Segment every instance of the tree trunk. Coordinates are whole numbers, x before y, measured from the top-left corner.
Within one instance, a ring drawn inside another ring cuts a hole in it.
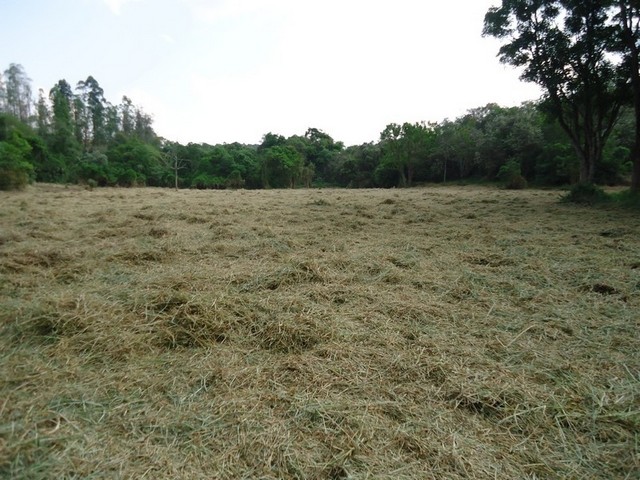
[[[174,169],[175,189],[178,190],[178,172],[179,168],[177,155],[174,159],[174,166],[173,164]]]
[[[403,165],[398,168],[399,178],[399,187],[403,188],[406,187],[407,183],[407,182],[405,173]]]
[[[407,167],[407,187],[411,187],[413,183],[414,169],[413,165],[411,164],[410,163]]]
[[[631,155],[631,159],[633,163],[631,186],[631,193],[636,194],[640,193],[640,57],[640,52],[636,44],[636,40],[633,29],[633,18],[638,16],[638,11],[632,8],[630,13],[624,0],[619,0],[620,14],[620,19],[622,24],[624,41],[628,49],[629,61],[631,73],[631,80],[635,118],[635,143]]]
[[[640,194],[640,130],[638,126],[636,128],[636,144],[633,150],[632,157],[633,155],[633,167],[631,185],[631,193],[635,195]],[[639,121],[635,122],[638,124]]]
[[[590,184],[594,183],[595,173],[597,161],[599,157],[598,153],[590,151],[585,152],[581,149],[576,149],[580,163],[579,177],[578,184]]]

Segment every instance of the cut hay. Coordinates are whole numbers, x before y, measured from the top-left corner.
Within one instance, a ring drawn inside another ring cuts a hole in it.
[[[84,189],[40,184],[20,192],[0,192],[0,478],[81,478],[448,479],[543,478],[623,479],[640,478],[640,220],[635,213],[559,203],[559,192],[530,190],[516,192],[478,187],[438,187],[406,190],[178,191],[153,189]]]

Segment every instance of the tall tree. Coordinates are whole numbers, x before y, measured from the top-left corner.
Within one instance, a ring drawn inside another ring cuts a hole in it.
[[[380,142],[382,147],[383,157],[383,163],[397,170],[398,178],[399,187],[407,187],[407,177],[405,167],[407,160],[407,151],[404,147],[402,139],[403,139],[402,125],[393,123],[386,126],[384,131],[380,134]]]
[[[79,146],[74,134],[74,122],[72,110],[72,104],[74,96],[72,89],[68,82],[63,79],[58,82],[50,91],[50,98],[52,105],[52,130],[50,142],[50,148],[52,152],[58,156],[60,163],[68,165],[76,161],[79,154]]]
[[[7,106],[6,99],[7,95],[6,88],[4,80],[3,75],[4,74],[0,73],[0,113],[3,113],[7,112]]]
[[[120,130],[121,121],[120,114],[118,107],[111,104],[107,101],[105,109],[105,123],[104,127],[105,141],[109,143],[114,140],[117,134]]]
[[[37,113],[36,122],[38,134],[43,137],[49,134],[50,118],[50,113],[45,96],[44,90],[39,88],[38,96],[37,109]]]
[[[122,132],[126,135],[132,135],[134,131],[135,119],[135,108],[131,100],[127,96],[123,96],[121,105],[119,106],[121,120]]]
[[[263,138],[263,141],[258,148],[262,171],[262,185],[266,188],[295,188],[303,173],[304,163],[304,156],[282,136],[271,133],[267,133]]]
[[[383,155],[383,162],[397,170],[400,187],[412,186],[414,179],[416,168],[425,161],[435,146],[436,136],[433,126],[422,123],[404,123],[403,125],[389,124],[382,133],[380,137]]]
[[[134,131],[136,136],[141,140],[148,143],[152,143],[156,139],[156,135],[152,127],[153,121],[152,117],[144,112],[141,108],[135,108],[135,120]]]
[[[84,137],[90,137],[91,146],[94,147],[106,144],[105,119],[106,100],[104,96],[104,92],[97,81],[91,75],[84,81],[79,81],[76,88],[79,92],[86,109],[86,113],[85,126],[87,133]]]
[[[524,68],[521,79],[541,85],[545,93],[543,105],[558,121],[569,137],[581,163],[579,182],[584,183],[593,183],[596,166],[601,160],[605,144],[619,115],[621,106],[624,100],[617,70],[606,50],[611,34],[608,8],[611,2],[599,0],[503,0],[501,6],[492,8],[486,13],[483,33],[505,41],[499,51],[500,60],[504,63]]]
[[[619,26],[619,40],[618,49],[623,55],[623,62],[622,66],[630,80],[635,116],[635,133],[634,144],[631,154],[633,165],[631,191],[635,194],[640,193],[640,2],[636,0],[617,0],[618,13],[615,17]]]
[[[13,63],[4,71],[5,83],[5,95],[6,111],[25,123],[29,122],[31,114],[32,95],[31,86],[31,80],[26,74],[23,67],[18,64]]]

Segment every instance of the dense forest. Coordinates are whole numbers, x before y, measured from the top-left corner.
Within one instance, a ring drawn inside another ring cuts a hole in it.
[[[92,75],[72,86],[65,79],[33,98],[31,81],[21,64],[11,64],[0,76],[0,189],[18,188],[32,182],[82,183],[91,186],[172,186],[179,188],[290,188],[314,186],[365,187],[406,187],[427,182],[470,181],[498,181],[511,188],[523,188],[530,184],[541,185],[629,183],[637,189],[640,178],[640,76],[638,62],[640,9],[632,2],[510,1],[488,11],[483,33],[505,41],[498,55],[502,62],[524,68],[523,80],[539,84],[545,93],[539,101],[508,108],[493,104],[473,108],[459,118],[433,123],[390,124],[382,128],[378,142],[347,146],[316,127],[287,138],[269,131],[259,145],[229,144],[180,144],[160,137],[154,132],[152,118],[125,96],[117,106],[108,101],[98,81]]]
[[[315,186],[372,187],[412,186],[420,183],[475,179],[501,181],[515,188],[531,183],[546,185],[568,184],[579,180],[579,162],[569,140],[556,121],[533,103],[507,108],[492,104],[473,109],[460,118],[434,123],[390,124],[381,132],[379,142],[347,147],[316,127],[288,138],[272,133],[265,134],[260,145],[227,144],[213,145],[192,143],[183,145],[158,137],[153,129],[152,118],[125,96],[117,106],[106,99],[98,81],[91,76],[73,86],[61,79],[47,94],[40,89],[36,102],[32,100],[30,80],[21,65],[11,64],[4,72],[0,86],[0,184],[4,189],[22,186],[29,182],[81,183],[97,186],[173,186],[197,188],[287,188]],[[632,111],[626,109],[610,137],[596,171],[597,183],[623,183],[631,171],[629,153],[633,145]]]

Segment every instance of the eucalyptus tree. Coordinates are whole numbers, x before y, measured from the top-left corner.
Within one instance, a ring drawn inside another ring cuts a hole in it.
[[[39,89],[38,96],[38,101],[36,107],[36,123],[38,134],[43,137],[47,136],[49,132],[51,117],[45,94],[43,89]]]
[[[132,135],[134,131],[135,119],[135,108],[130,98],[123,96],[121,105],[119,107],[121,123],[121,128],[122,132],[126,135]]]
[[[106,121],[105,114],[107,101],[104,96],[104,91],[94,77],[90,76],[86,80],[78,82],[76,88],[80,93],[79,97],[84,105],[84,111],[85,117],[83,126],[85,130],[85,141],[93,147],[106,144],[106,138],[105,125]]]
[[[134,133],[137,138],[147,143],[153,143],[158,139],[152,126],[153,122],[152,116],[146,113],[140,108],[135,108],[135,112]]]
[[[621,107],[625,100],[624,78],[608,51],[612,36],[610,13],[611,1],[593,0],[503,0],[501,6],[492,8],[486,13],[483,34],[500,39],[504,42],[499,51],[499,58],[503,63],[523,68],[522,79],[540,85],[544,91],[542,106],[555,117],[570,139],[580,161],[579,183],[593,183],[596,166],[601,160],[605,144],[619,116]]]
[[[0,113],[4,113],[7,112],[7,108],[6,97],[7,95],[5,83],[3,77],[3,75],[0,71]]]
[[[49,96],[52,106],[51,134],[49,138],[49,147],[52,153],[58,157],[60,163],[68,165],[74,163],[79,156],[80,147],[74,134],[75,124],[74,125],[73,104],[74,94],[70,85],[66,80],[62,79],[56,83],[50,91]]]
[[[5,82],[4,89],[4,105],[5,111],[11,114],[23,122],[28,123],[31,115],[32,97],[31,80],[27,75],[22,65],[12,63],[4,72],[4,78]]]

